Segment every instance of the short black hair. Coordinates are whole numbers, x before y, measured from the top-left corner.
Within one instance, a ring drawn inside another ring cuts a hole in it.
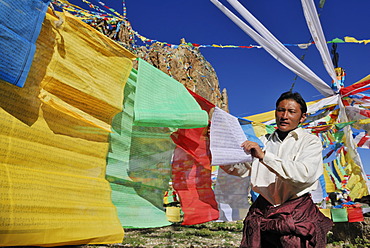
[[[280,102],[287,99],[291,99],[297,102],[300,106],[300,107],[302,114],[306,113],[307,111],[307,106],[305,101],[301,95],[297,92],[293,92],[290,91],[282,93],[276,102],[276,108],[277,108]]]

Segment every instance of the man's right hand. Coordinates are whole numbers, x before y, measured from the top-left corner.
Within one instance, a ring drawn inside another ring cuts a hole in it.
[[[242,143],[241,146],[243,149],[247,154],[251,154],[254,157],[260,159],[258,160],[263,160],[263,159],[265,155],[258,143],[250,141],[247,140]]]

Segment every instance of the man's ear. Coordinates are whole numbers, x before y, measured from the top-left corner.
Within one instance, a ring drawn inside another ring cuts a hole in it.
[[[307,113],[303,113],[300,119],[300,123],[303,123],[305,120],[307,116]]]

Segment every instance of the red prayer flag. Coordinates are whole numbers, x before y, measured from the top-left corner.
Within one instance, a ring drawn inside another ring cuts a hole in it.
[[[211,164],[209,144],[208,132],[208,127],[203,128],[185,129],[179,129],[171,135],[172,139],[177,146],[181,148],[190,155],[192,156],[192,160],[196,161],[200,165],[201,165],[205,168],[210,170],[211,168],[210,164]]]
[[[340,94],[341,92],[342,97],[346,96],[360,92],[364,91],[369,89],[370,88],[365,88],[370,85],[370,80],[368,80],[358,83],[356,83],[352,85],[340,89]]]
[[[184,213],[184,220],[182,225],[191,225],[198,224],[218,219],[219,215],[218,207],[212,187],[211,174],[211,154],[209,148],[208,127],[203,128],[185,129],[180,129],[171,136],[173,140],[177,145],[175,149],[172,163],[173,185],[174,189],[178,192],[182,209]]]
[[[209,113],[211,109],[215,107],[215,105],[204,98],[200,96],[194,92],[187,88],[188,92],[193,96],[198,103],[202,109],[203,110],[207,111]]]
[[[363,215],[362,208],[349,208],[347,209],[348,217],[348,222],[359,222],[364,221],[364,217]]]
[[[173,186],[179,195],[181,207],[184,214],[184,219],[181,225],[193,225],[219,219],[219,212],[218,207],[212,187],[211,172],[211,154],[209,146],[209,127],[186,129],[180,129],[170,136],[176,145],[173,158],[172,167],[172,176]],[[188,89],[189,93],[193,96],[203,110],[208,112],[216,106],[212,103]]]

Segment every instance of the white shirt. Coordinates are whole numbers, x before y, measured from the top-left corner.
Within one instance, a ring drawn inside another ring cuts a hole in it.
[[[255,158],[249,171],[251,178],[252,189],[261,195],[272,204],[276,206],[281,204],[290,199],[293,199],[311,191],[316,189],[318,185],[318,179],[323,173],[322,146],[320,139],[314,135],[301,128],[297,128],[289,133],[283,141],[279,139],[278,135],[275,131],[268,139],[263,136],[261,139],[265,146],[263,149],[266,153],[262,162]]]

